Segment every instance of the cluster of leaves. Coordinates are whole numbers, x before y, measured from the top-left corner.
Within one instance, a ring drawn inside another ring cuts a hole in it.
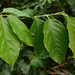
[[[44,74],[45,75],[47,74],[40,70],[43,68],[45,69],[46,67],[45,68],[46,63],[45,65],[45,59],[46,61],[49,57],[48,53],[45,49],[39,56],[35,56],[35,53],[33,51],[29,50],[28,49],[27,47],[23,46],[21,49],[20,55],[19,58],[16,63],[13,70],[12,71],[11,67],[2,60],[0,60],[0,66],[3,66],[0,68],[0,72],[1,70],[3,71],[1,72],[0,73],[2,75],[8,75],[6,74],[11,75],[25,75],[23,74],[28,75],[37,75],[40,74],[38,75]]]
[[[67,53],[68,47],[68,39],[69,41],[69,47],[72,51],[75,58],[74,41],[74,29],[75,19],[74,17],[70,17],[66,14],[64,12],[60,12],[53,15],[55,16],[51,16],[50,12],[51,13],[61,11],[63,10],[64,11],[68,13],[69,15],[74,16],[74,0],[67,0],[65,3],[65,0],[60,0],[62,1],[56,0],[27,0],[23,1],[18,0],[18,2],[13,0],[12,1],[11,3],[16,4],[16,6],[19,4],[21,5],[21,7],[17,7],[18,9],[13,8],[6,8],[1,12],[0,21],[0,28],[1,32],[0,39],[0,49],[1,51],[0,56],[9,64],[13,67],[13,66],[15,62],[16,62],[14,71],[11,70],[9,65],[8,65],[3,61],[1,59],[1,65],[3,65],[2,71],[3,70],[0,74],[2,75],[9,74],[7,75],[12,75],[16,73],[16,74],[20,75],[24,74],[29,75],[47,75],[40,69],[42,68],[46,70],[46,69],[51,69],[50,66],[54,65],[53,64],[49,65],[49,68],[48,68],[48,64],[50,64],[52,60],[51,61],[50,56],[52,59],[60,64],[63,60],[65,57]],[[37,15],[42,14],[48,13],[48,15],[34,16],[35,14]],[[68,6],[68,4],[70,5],[67,9],[67,11],[65,7],[67,3]],[[62,23],[62,18],[66,18],[65,19],[62,25],[61,21]],[[59,75],[60,73],[56,70],[54,69],[52,70],[58,72]],[[27,46],[28,49],[26,49],[24,48],[23,47]],[[69,11],[68,8],[71,9],[72,12]],[[17,61],[16,60],[18,57],[19,55],[19,59]],[[68,74],[71,74],[64,71],[62,71]],[[45,46],[46,50],[44,52],[44,48]],[[32,10],[28,8],[32,8],[34,10]],[[2,15],[5,15],[3,19]],[[30,30],[27,28],[28,26],[30,29]],[[27,23],[27,21],[29,22],[31,23]],[[42,57],[40,56],[42,53]],[[22,11],[18,10],[19,9],[22,9],[20,10]],[[56,20],[59,19],[60,21]],[[3,63],[5,63],[5,64],[4,66]],[[63,5],[61,4],[62,2],[63,4]],[[62,15],[64,16],[62,17],[61,15]],[[75,61],[71,62],[74,63],[74,62]],[[73,65],[72,68],[74,68]],[[42,16],[47,16],[45,17]],[[46,18],[47,17],[48,17],[48,19]],[[69,40],[68,38],[69,35]],[[34,52],[33,50],[34,47]],[[58,16],[59,14],[60,16]],[[33,24],[32,22],[33,20]],[[68,29],[68,33],[67,31]],[[47,51],[47,55],[46,53]],[[20,52],[20,56],[19,54]],[[13,3],[14,2],[16,3]],[[21,3],[22,2],[24,3]],[[25,9],[26,8],[28,9]],[[56,18],[58,19],[55,19]],[[29,47],[30,46],[32,47]],[[20,51],[21,50],[21,53]],[[22,52],[23,51],[25,52]],[[72,56],[72,53],[71,54]],[[46,61],[48,62],[45,62]],[[42,63],[43,62],[45,63]]]
[[[67,30],[66,29],[62,23],[56,19],[52,17],[52,19],[48,17],[50,15],[47,15],[48,18],[45,23],[44,21],[38,18],[36,18],[40,16],[35,16],[34,22],[33,23],[30,29],[30,32],[29,30],[23,22],[17,18],[18,17],[23,17],[21,16],[25,17],[32,18],[31,14],[28,13],[28,11],[31,12],[29,11],[33,12],[31,10],[27,10],[23,12],[24,11],[20,11],[14,8],[7,8],[5,9],[0,13],[14,14],[12,15],[9,15],[7,16],[8,20],[4,19],[1,15],[0,20],[0,25],[1,33],[0,38],[1,36],[0,41],[1,39],[0,46],[0,51],[1,49],[0,55],[3,59],[13,67],[14,64],[19,54],[21,46],[21,41],[28,45],[29,46],[33,46],[36,53],[39,54],[43,51],[44,45],[45,47],[49,53],[50,57],[55,61],[60,64],[64,58],[66,54],[68,46]],[[74,32],[75,34],[74,29],[75,19],[74,17],[70,17],[66,14],[62,12],[58,12],[60,13],[56,13],[53,15],[59,15],[59,14],[64,16],[64,17],[67,21],[67,27],[69,35],[69,46],[71,49],[74,55],[75,58],[74,41],[75,43],[74,36]],[[15,16],[12,16],[14,15],[18,16],[16,17]],[[15,42],[16,44],[16,45],[14,44]],[[32,36],[33,34],[33,38]],[[7,59],[6,57],[7,55]]]

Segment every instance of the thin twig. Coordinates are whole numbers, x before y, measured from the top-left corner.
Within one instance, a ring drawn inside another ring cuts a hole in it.
[[[48,16],[57,15],[61,15],[61,12],[57,12],[59,13],[49,14],[42,15],[31,17],[34,18],[43,17],[47,17],[48,19]],[[9,15],[0,14],[4,17],[7,17]],[[20,19],[26,19],[24,17]]]
[[[52,68],[55,69],[61,67],[62,67],[68,63],[66,62],[62,64],[54,67]]]

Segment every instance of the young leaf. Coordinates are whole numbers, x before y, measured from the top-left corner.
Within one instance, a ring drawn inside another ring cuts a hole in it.
[[[26,11],[24,10],[24,11],[21,11],[15,8],[5,8],[3,9],[2,13],[13,14],[19,16],[19,17],[23,17],[24,16],[24,17],[29,17],[29,18],[33,16],[29,13],[30,12],[30,10],[26,10]],[[25,11],[25,12],[24,12]]]
[[[18,37],[18,38],[28,45],[31,46],[33,46],[33,38],[29,30],[24,23],[14,16],[10,15],[9,14],[8,18],[10,25],[13,31]]]
[[[44,44],[49,53],[51,58],[55,61],[60,64],[64,58],[66,54],[67,50],[67,32],[65,28],[61,22],[55,19],[48,19],[45,23],[43,30],[44,32]]]
[[[40,19],[35,19],[32,25],[30,31],[31,29],[31,33],[35,34],[34,37],[34,48],[37,53],[40,54],[43,50],[44,45],[43,44],[43,26],[44,22]]]
[[[18,57],[20,49],[20,41],[17,37],[13,32],[8,22],[2,17],[0,17],[0,55],[3,59],[5,61],[13,67],[15,62]]]

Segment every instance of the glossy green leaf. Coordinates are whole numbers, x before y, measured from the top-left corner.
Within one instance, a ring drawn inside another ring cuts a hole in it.
[[[43,30],[44,32],[44,43],[45,47],[49,53],[51,58],[55,61],[59,63],[60,64],[64,58],[66,54],[67,50],[67,33],[66,29],[61,22],[55,19],[48,19],[45,23]]]
[[[18,37],[18,38],[28,45],[31,46],[33,46],[33,38],[29,30],[24,23],[14,16],[10,15],[8,17],[10,25],[13,31]]]
[[[33,34],[35,34],[34,37],[34,48],[37,53],[40,54],[43,50],[44,45],[43,44],[43,28],[44,22],[40,19],[35,19],[31,27],[31,29],[30,29]]]
[[[70,19],[68,16],[67,21],[67,27],[69,35],[69,46],[71,49],[73,53],[73,54],[75,58],[75,18],[74,17],[70,17]]]
[[[63,12],[61,13],[67,21],[67,26],[69,38],[69,46],[73,53],[75,59],[75,45],[74,47],[75,43],[75,18],[74,17],[70,17],[65,13]]]
[[[15,8],[4,8],[2,12],[3,13],[12,14],[16,15],[20,17],[32,17],[30,13],[27,13],[31,11],[29,10],[24,11],[26,12],[22,11],[21,11]]]
[[[5,61],[13,67],[15,62],[18,57],[20,49],[20,41],[17,37],[13,32],[9,24],[4,18],[0,17],[0,55],[3,59]]]

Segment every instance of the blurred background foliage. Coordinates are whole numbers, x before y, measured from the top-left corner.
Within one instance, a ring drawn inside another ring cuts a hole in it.
[[[0,58],[0,75],[74,75],[75,73],[75,69],[74,64],[75,66],[75,61],[72,56],[73,56],[73,55],[70,49],[68,47],[68,51],[65,59],[64,59],[63,63],[59,65],[60,64],[55,63],[49,56],[48,52],[44,49],[42,53],[39,55],[38,55],[34,52],[33,48],[28,46],[24,44],[22,48],[21,49],[20,54],[17,60],[13,70],[12,71],[11,67]],[[0,11],[1,11],[5,8],[12,7],[16,8],[20,10],[31,9],[35,11],[34,14],[35,15],[51,14],[54,13],[63,11],[65,12],[70,16],[75,16],[75,0],[0,0]],[[26,23],[26,25],[30,28],[31,25],[33,21],[32,19],[24,18],[26,19],[21,20]],[[67,22],[65,22],[63,17],[61,16],[53,16],[56,18],[60,20],[65,24]],[[46,17],[41,18],[44,20],[46,20]]]

